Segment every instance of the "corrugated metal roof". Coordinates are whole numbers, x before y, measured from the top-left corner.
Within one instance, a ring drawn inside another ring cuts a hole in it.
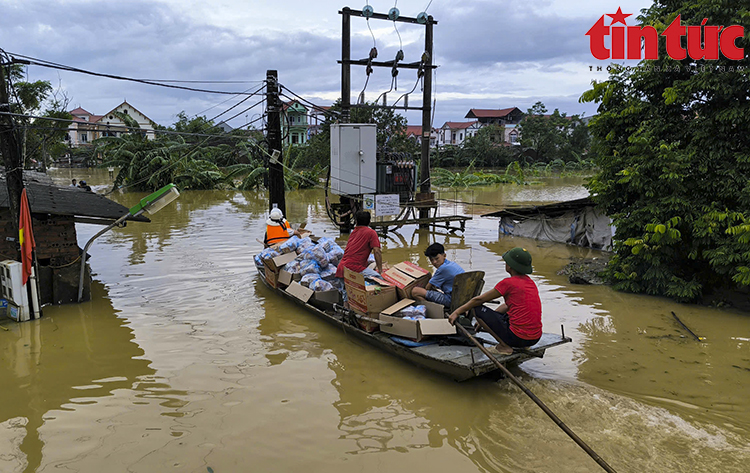
[[[483,217],[501,217],[528,218],[540,214],[544,214],[551,218],[572,210],[577,210],[581,208],[595,205],[590,196],[578,199],[536,206],[525,206],[509,207],[505,209],[481,215]]]
[[[47,214],[111,220],[115,220],[128,213],[128,208],[101,195],[75,187],[57,187],[50,178],[42,174],[24,172],[24,184],[27,192],[31,214]],[[0,176],[0,208],[9,208],[7,183],[4,174]],[[151,222],[148,218],[141,216],[127,219],[132,221]]]

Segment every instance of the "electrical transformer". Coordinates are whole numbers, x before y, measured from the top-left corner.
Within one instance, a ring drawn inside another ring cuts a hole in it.
[[[412,159],[407,157],[393,157],[393,159],[389,159],[377,162],[377,194],[399,194],[401,202],[408,202],[416,191],[417,186],[416,177],[416,165]]]
[[[371,194],[376,193],[377,129],[376,124],[335,124],[330,126],[331,148],[331,193],[338,195],[348,195]]]

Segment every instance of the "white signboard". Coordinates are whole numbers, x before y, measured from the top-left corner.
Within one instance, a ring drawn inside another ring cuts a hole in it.
[[[397,215],[401,212],[400,205],[399,194],[390,194],[386,195],[375,195],[375,217]]]
[[[364,194],[363,197],[363,210],[375,211],[375,195],[373,194]]]

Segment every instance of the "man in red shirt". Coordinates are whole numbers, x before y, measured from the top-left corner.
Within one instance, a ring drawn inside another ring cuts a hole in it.
[[[381,247],[377,233],[373,229],[369,227],[371,216],[369,212],[365,211],[358,211],[355,215],[355,219],[356,225],[349,238],[342,258],[337,268],[336,277],[343,278],[344,274],[344,268],[361,273],[366,276],[375,277],[379,277],[382,272],[382,258]],[[376,264],[377,272],[367,268],[370,253],[374,254]]]
[[[479,308],[474,312],[480,327],[492,335],[499,342],[494,349],[495,354],[508,355],[513,353],[513,347],[528,347],[537,343],[542,336],[541,303],[537,287],[528,275],[533,272],[531,256],[527,250],[516,247],[503,254],[503,259],[506,263],[506,271],[512,276],[501,281],[492,289],[474,298],[454,311],[448,318],[453,325],[460,315],[474,308]],[[494,311],[482,305],[501,296],[505,301]]]

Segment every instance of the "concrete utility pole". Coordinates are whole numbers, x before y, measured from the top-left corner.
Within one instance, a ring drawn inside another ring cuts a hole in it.
[[[11,216],[11,221],[17,235],[19,219],[20,199],[24,187],[23,182],[23,172],[20,152],[17,134],[15,132],[12,117],[8,115],[0,115],[0,153],[2,153],[9,199],[9,208]],[[10,106],[8,86],[6,79],[4,66],[0,66],[0,111],[5,112],[10,112]]]
[[[427,63],[425,67],[422,114],[422,128],[421,151],[420,176],[420,192],[423,196],[427,195],[427,200],[434,200],[430,194],[431,190],[430,171],[430,141],[432,124],[431,120],[432,100],[431,92],[432,88],[433,42],[433,17],[429,16],[425,25],[425,53],[427,56]],[[419,212],[420,219],[429,217],[430,209],[422,207]],[[422,224],[419,228],[427,228],[427,224]]]
[[[351,22],[350,9],[346,6],[343,10],[342,19],[342,58],[341,62],[342,66],[341,73],[341,123],[349,123],[350,119],[351,85],[351,67],[350,63],[351,57]]]
[[[272,162],[269,157],[268,171],[269,205],[269,211],[275,203],[286,217],[285,197],[284,170],[282,164],[282,149],[283,151],[281,124],[281,101],[279,97],[278,78],[277,70],[267,70],[267,107],[268,121],[267,140],[269,148],[269,152],[273,155],[276,150],[278,151],[277,162]]]

